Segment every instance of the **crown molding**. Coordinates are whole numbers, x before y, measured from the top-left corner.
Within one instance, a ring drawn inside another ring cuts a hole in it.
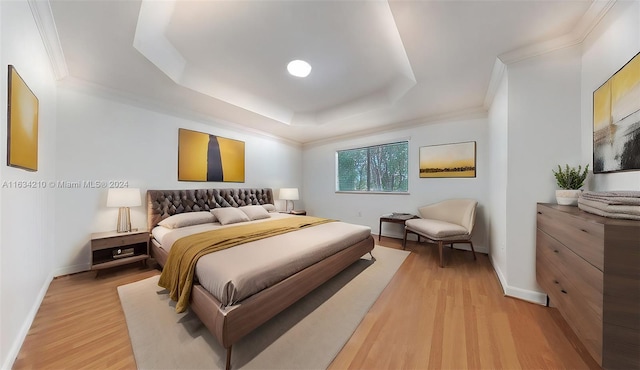
[[[580,44],[581,40],[577,39],[570,33],[553,39],[534,44],[518,49],[501,54],[497,57],[506,65],[509,65],[518,62],[545,54],[564,48],[570,47],[575,45]]]
[[[506,65],[498,58],[496,58],[492,71],[488,88],[484,98],[483,105],[484,109],[489,110],[501,81],[506,72]]]
[[[198,122],[215,125],[227,129],[269,139],[302,149],[369,135],[395,131],[428,125],[452,121],[487,118],[487,111],[482,107],[470,108],[443,114],[424,117],[382,126],[319,140],[303,142],[285,138],[259,130],[194,111],[185,109],[178,109],[147,99],[142,99],[138,96],[73,77],[68,77],[58,83],[59,87],[99,97],[132,106],[185,119],[191,119]]]
[[[372,128],[351,133],[335,136],[328,138],[306,142],[302,144],[303,149],[306,149],[355,138],[359,138],[376,134],[414,128],[422,126],[454,121],[478,119],[487,118],[487,111],[482,107],[474,107],[443,114],[428,116],[410,120]]]
[[[573,30],[566,34],[547,41],[537,43],[507,52],[499,54],[493,68],[490,82],[485,96],[484,103],[485,110],[491,105],[499,83],[508,65],[531,58],[555,51],[561,49],[581,44],[618,0],[593,0],[589,8],[577,23]]]
[[[613,6],[617,0],[595,0],[585,14],[578,23],[572,32],[575,38],[580,40],[581,44],[591,33]]]
[[[566,34],[553,39],[531,45],[501,54],[497,57],[507,65],[558,50],[576,45],[581,44],[611,8],[617,0],[605,0],[607,1],[594,0],[591,4],[589,8],[577,23],[573,30]]]
[[[163,104],[154,100],[141,98],[137,95],[128,93],[84,80],[73,77],[68,77],[63,80],[58,82],[58,86],[67,89],[98,97],[154,112],[194,121],[254,136],[261,137],[280,142],[300,149],[302,145],[300,142],[271,134],[267,132],[252,128],[215,117],[189,109],[184,109],[176,108],[172,105]]]
[[[64,55],[60,42],[49,0],[27,0],[37,27],[41,36],[42,41],[48,55],[56,79],[60,80],[68,76],[69,74]]]

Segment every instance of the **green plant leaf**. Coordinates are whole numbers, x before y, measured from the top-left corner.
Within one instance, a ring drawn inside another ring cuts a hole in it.
[[[552,170],[558,186],[562,189],[578,189],[582,187],[587,176],[588,172],[589,164],[585,165],[584,170],[580,164],[577,169],[566,164],[564,169],[559,165],[557,166],[557,170]]]

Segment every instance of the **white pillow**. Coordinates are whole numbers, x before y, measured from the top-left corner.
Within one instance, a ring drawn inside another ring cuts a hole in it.
[[[250,220],[257,220],[261,219],[270,218],[270,217],[266,209],[260,205],[252,205],[248,206],[243,206],[238,208],[248,216]]]
[[[263,204],[262,206],[266,211],[271,213],[272,212],[276,212],[276,208],[275,205],[269,203],[267,204]]]
[[[215,216],[219,222],[223,225],[236,223],[250,221],[249,217],[243,212],[237,208],[231,207],[225,207],[221,208],[215,208],[211,211]]]
[[[214,215],[209,212],[205,211],[200,211],[198,212],[189,212],[172,215],[158,223],[158,225],[173,229],[189,226],[207,223],[212,223],[216,221]]]

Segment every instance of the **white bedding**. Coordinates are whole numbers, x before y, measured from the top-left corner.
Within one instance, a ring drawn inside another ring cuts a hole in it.
[[[369,227],[341,222],[332,222],[240,245],[203,256],[196,264],[196,275],[200,284],[225,306],[230,306],[274,284],[351,245],[368,238],[371,232]],[[192,234],[216,229],[236,226],[241,224],[221,225],[217,222],[174,229],[169,229],[159,226],[152,230],[152,235],[167,252],[177,239]],[[291,217],[299,217],[286,214],[270,213],[271,218],[253,221],[252,223],[267,222],[276,218]]]

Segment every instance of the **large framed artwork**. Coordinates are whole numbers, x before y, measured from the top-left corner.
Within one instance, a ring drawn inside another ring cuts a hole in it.
[[[200,132],[183,129],[179,129],[178,158],[178,181],[185,181],[245,182],[245,143],[241,141],[225,138]]]
[[[593,93],[593,173],[603,173],[634,170],[640,170],[640,53],[638,53],[626,64]]]
[[[420,178],[472,178],[476,177],[476,141],[466,142],[436,145],[421,147],[419,155],[419,162]]]
[[[16,167],[30,171],[37,171],[38,167],[38,116],[39,102],[37,98],[18,73],[14,66],[8,65],[8,79],[7,134],[7,163],[9,166]]]

